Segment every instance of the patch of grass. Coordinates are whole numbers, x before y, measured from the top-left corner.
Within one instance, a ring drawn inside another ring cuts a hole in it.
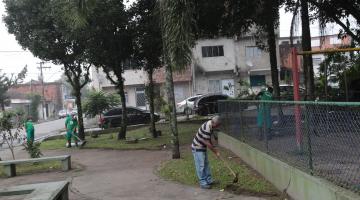
[[[114,149],[123,150],[132,150],[139,149],[152,150],[156,150],[161,149],[165,144],[169,148],[171,144],[171,135],[169,127],[169,124],[157,124],[157,130],[162,130],[162,136],[155,139],[152,136],[149,131],[149,127],[145,127],[130,131],[127,132],[127,138],[132,139],[148,138],[145,140],[139,140],[138,143],[129,144],[122,140],[117,140],[117,133],[106,134],[100,135],[96,138],[86,137],[87,143],[84,147],[85,148]],[[180,145],[189,144],[191,143],[193,137],[197,131],[201,123],[182,123],[178,125]],[[40,147],[42,150],[59,149],[64,149],[66,141],[64,137],[64,139],[59,139],[46,141],[42,143]]]
[[[62,169],[61,162],[57,161],[51,161],[49,162],[30,163],[24,164],[20,164],[16,165],[16,173],[19,175],[24,174],[28,174],[40,172],[46,172]],[[6,177],[3,166],[0,166],[0,177]]]
[[[218,189],[225,189],[231,186],[231,192],[239,194],[252,194],[256,196],[278,196],[278,192],[274,186],[273,186],[237,158],[234,158],[232,154],[225,150],[221,150],[222,157],[224,157],[231,167],[238,175],[239,181],[235,184],[231,184],[234,178],[223,162],[215,157],[213,153],[208,152],[209,159],[212,175],[214,179],[219,181],[221,184],[213,186]],[[189,151],[183,152],[181,159],[170,160],[162,164],[158,170],[158,174],[162,177],[168,180],[176,181],[184,184],[193,185],[198,185],[198,179],[196,175],[194,163],[192,153]]]

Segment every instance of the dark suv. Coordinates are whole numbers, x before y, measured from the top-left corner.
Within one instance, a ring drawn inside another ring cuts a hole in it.
[[[225,100],[229,97],[227,95],[221,94],[208,94],[200,97],[195,101],[194,106],[194,110],[198,115],[205,116],[209,114],[219,113],[218,112],[218,100]]]
[[[106,112],[100,117],[99,122],[99,127],[102,128],[117,127],[121,126],[122,116],[122,108],[115,108]],[[127,107],[128,126],[129,125],[146,124],[150,123],[150,112],[134,107]],[[155,121],[159,121],[160,117],[159,114],[155,113]]]

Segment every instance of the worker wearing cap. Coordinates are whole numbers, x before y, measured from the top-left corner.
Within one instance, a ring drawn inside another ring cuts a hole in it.
[[[34,133],[35,129],[32,121],[32,117],[30,115],[25,123],[24,127],[25,125],[25,127],[27,139],[28,144],[30,144],[31,142],[31,145],[34,141]]]
[[[263,126],[265,123],[265,131],[267,139],[271,139],[271,134],[270,132],[272,123],[271,116],[271,105],[268,103],[260,103],[259,108],[258,106],[257,125],[259,129],[259,139],[262,140],[263,138]],[[268,89],[263,89],[258,95],[259,100],[264,101],[269,101],[273,100],[273,95],[272,97],[273,88],[271,87],[266,88]]]
[[[221,125],[219,116],[215,116],[210,120],[202,124],[194,138],[192,144],[192,151],[194,159],[196,171],[199,181],[200,187],[203,189],[210,189],[212,185],[216,183],[212,178],[209,165],[207,151],[208,147],[218,158],[220,155],[219,150],[213,146],[211,139],[214,135],[213,131]]]

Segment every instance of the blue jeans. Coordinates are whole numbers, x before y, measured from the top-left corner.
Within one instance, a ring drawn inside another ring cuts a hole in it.
[[[192,151],[194,158],[195,165],[196,171],[199,181],[200,185],[203,186],[211,184],[213,181],[211,175],[208,159],[207,152],[201,152],[192,150]]]

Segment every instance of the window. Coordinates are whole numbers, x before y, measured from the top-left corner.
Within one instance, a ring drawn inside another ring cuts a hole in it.
[[[265,79],[265,75],[251,75],[250,78],[250,85],[251,87],[258,86],[264,86],[266,83]]]
[[[129,93],[125,92],[125,100],[127,104],[128,102],[128,94]]]
[[[224,53],[223,46],[203,46],[202,49],[202,57],[215,57],[224,56]]]
[[[342,40],[337,37],[331,37],[330,40],[330,44],[341,44],[342,42]]]
[[[217,93],[221,92],[221,84],[220,80],[209,80],[209,86],[208,91],[211,93]]]
[[[145,89],[143,88],[136,88],[136,106],[138,107],[142,107],[146,106],[146,104]]]
[[[311,47],[319,47],[320,45],[320,39],[312,39],[311,42]]]
[[[257,47],[255,46],[246,46],[245,49],[245,56],[248,58],[257,57],[261,56],[262,51]]]

